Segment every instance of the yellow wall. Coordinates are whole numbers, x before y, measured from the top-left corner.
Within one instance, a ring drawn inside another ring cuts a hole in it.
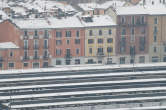
[[[110,55],[109,56],[115,55],[115,47],[114,49],[115,42],[116,28],[114,27],[93,27],[91,28],[86,28],[85,31],[85,56],[89,56],[96,57],[97,55],[97,51],[98,47],[104,48],[103,49],[105,57],[106,56]],[[111,47],[113,48],[113,52],[112,52],[108,54],[107,51],[107,47]],[[94,43],[92,44],[88,44],[88,39],[94,39]],[[101,38],[103,39],[103,44],[98,44],[98,39]],[[113,40],[113,42],[111,43],[107,43],[107,39],[110,38],[114,39]],[[92,30],[93,32],[93,36],[89,36],[89,30]],[[110,36],[108,32],[110,28],[112,30],[112,34]],[[89,53],[89,48],[92,48],[93,49],[92,54]],[[102,34],[101,36],[98,34],[100,29],[101,31],[102,29]]]

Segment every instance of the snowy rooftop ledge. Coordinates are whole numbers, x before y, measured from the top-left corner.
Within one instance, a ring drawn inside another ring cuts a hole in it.
[[[4,70],[0,71],[0,74],[13,74],[28,73],[46,72],[51,72],[66,71],[71,71],[86,70],[93,70],[108,69],[115,69],[126,68],[141,67],[151,67],[162,66],[166,66],[166,63],[149,63],[145,64],[124,64],[116,65],[118,64],[114,65],[116,64],[112,65],[108,65],[94,64],[78,65],[65,65],[64,67],[64,65],[52,67],[53,68],[45,68],[31,69],[27,69],[11,70]]]

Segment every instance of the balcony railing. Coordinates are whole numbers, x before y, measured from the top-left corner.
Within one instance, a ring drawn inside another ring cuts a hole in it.
[[[49,37],[49,34],[45,34],[44,37],[46,39],[50,38]]]
[[[40,37],[38,35],[33,35],[35,36],[32,38],[37,39]]]
[[[24,61],[31,59],[27,56],[23,56],[23,61]]]
[[[24,35],[23,38],[24,39],[28,39],[29,38],[28,35]]]
[[[72,55],[70,54],[66,54],[65,57],[67,59],[71,59],[72,57]]]
[[[49,59],[49,55],[45,55],[44,54],[43,59]]]
[[[43,47],[44,49],[48,49],[50,47],[48,45],[44,45]]]
[[[35,49],[39,49],[39,46],[38,45],[34,45],[33,49],[34,48]]]
[[[33,58],[34,60],[38,60],[39,58],[39,56],[34,56]]]
[[[99,52],[98,51],[97,56],[105,56],[103,52]]]
[[[24,49],[26,50],[30,48],[27,46],[23,46],[23,50]]]
[[[0,62],[4,61],[3,57],[0,57]]]

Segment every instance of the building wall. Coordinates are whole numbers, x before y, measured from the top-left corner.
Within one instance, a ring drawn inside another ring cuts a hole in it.
[[[0,70],[9,69],[17,69],[21,68],[21,61],[19,57],[17,57],[21,55],[20,54],[19,49],[2,49],[4,50],[0,50]],[[13,67],[9,66],[11,62],[12,63],[15,65]]]
[[[112,27],[110,26],[108,27],[90,27],[85,29],[85,57],[86,57],[85,61],[87,64],[88,60],[88,59],[92,59],[97,63],[99,59],[102,60],[102,63],[106,63],[106,62],[103,57],[110,57],[115,56],[115,45],[114,41],[115,43],[116,31],[116,27]],[[103,55],[98,54],[98,48],[103,48]],[[112,48],[112,52],[107,52],[107,48],[109,47]],[[107,40],[108,39],[112,38],[112,42],[108,43]],[[99,43],[98,40],[101,39],[103,40],[103,43]],[[89,43],[88,44],[89,40],[93,40],[93,43]],[[99,35],[99,31],[102,31],[102,35]],[[90,52],[89,48],[92,48],[92,52]],[[109,30],[111,30],[111,34],[109,34]],[[90,35],[90,31],[92,31],[92,35]]]
[[[56,64],[56,60],[61,59],[64,59],[62,60],[61,60],[61,64],[65,64],[65,60],[69,60],[70,64],[76,64],[71,60],[78,59],[81,61],[82,57],[84,57],[84,49],[85,33],[84,28],[73,28],[67,29],[67,28],[65,29],[54,29],[53,32],[53,43],[54,41],[53,47],[54,45],[53,52],[54,50],[53,57],[54,59],[52,63],[55,64]],[[70,37],[66,37],[66,32],[71,32],[71,36]],[[61,37],[59,37],[55,34],[58,32],[62,33],[61,34]],[[70,49],[70,52],[68,56],[67,51],[67,50],[65,49]],[[60,50],[60,54],[58,54],[57,50]],[[77,33],[78,31],[79,35],[77,37]],[[59,44],[58,42],[60,41],[61,43]],[[78,41],[76,44],[76,40]]]
[[[118,25],[117,29],[116,46],[116,54],[122,56],[122,55],[126,56],[131,57],[131,63],[135,60],[135,56],[137,55],[141,55],[148,54],[148,38],[147,21],[147,16],[145,15],[120,15],[122,16],[117,16],[117,23]],[[141,18],[144,17],[144,23],[141,22]],[[134,19],[133,24],[132,21],[133,17]],[[122,18],[124,22],[122,24]],[[140,21],[138,20],[139,18],[140,20]],[[145,55],[144,57],[146,58]],[[146,59],[145,61],[147,61]]]
[[[165,21],[166,19],[166,15],[160,16],[162,15],[149,15],[148,18],[148,22],[149,38],[149,46],[150,48],[149,52],[150,58],[150,62],[159,62],[162,61],[160,62],[164,61],[165,63],[166,59],[166,36],[165,38],[166,34],[166,25]],[[155,26],[156,28],[157,31],[155,33]],[[155,21],[156,20],[158,21]]]

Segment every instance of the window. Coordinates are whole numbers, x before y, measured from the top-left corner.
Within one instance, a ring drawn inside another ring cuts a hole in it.
[[[99,54],[103,54],[103,48],[98,48],[97,54],[98,53]]]
[[[107,47],[107,52],[109,53],[113,52],[113,48],[111,47]]]
[[[154,46],[153,51],[156,53],[157,52],[157,48],[155,47]]]
[[[76,54],[79,55],[80,51],[80,49],[78,47],[76,50]]]
[[[91,30],[89,30],[89,36],[93,36],[93,31]]]
[[[58,38],[62,37],[62,33],[57,31],[56,32],[56,37]]]
[[[75,39],[75,44],[80,44],[80,39]]]
[[[156,35],[152,36],[154,37],[153,40],[155,43],[157,40],[157,36]]]
[[[131,31],[131,35],[134,35],[135,31],[134,33],[134,28],[132,28]]]
[[[39,42],[36,38],[34,41],[34,49],[37,49],[39,46]]]
[[[66,49],[66,55],[69,56],[70,56],[71,53],[70,49]]]
[[[67,45],[71,44],[70,43],[70,40],[66,40]]]
[[[88,44],[93,44],[94,42],[94,40],[92,39],[88,39]]]
[[[36,29],[34,33],[36,37],[37,35],[38,37],[38,31]]]
[[[76,31],[76,37],[79,37],[80,36],[80,32],[78,31]]]
[[[164,52],[166,52],[166,46],[164,46]]]
[[[156,36],[157,32],[157,27],[155,25],[154,30],[153,34],[154,33]]]
[[[121,23],[124,24],[125,22],[125,18],[123,17],[121,17]]]
[[[3,63],[0,63],[0,68],[4,67],[3,66]]]
[[[26,62],[24,62],[23,65],[24,67],[28,67],[28,63]]]
[[[102,33],[102,30],[99,30],[99,34],[101,37]]]
[[[130,46],[130,55],[133,56],[135,55],[135,46]]]
[[[43,56],[45,57],[43,58],[48,58],[49,57],[48,54],[48,50],[44,50]]]
[[[24,49],[28,49],[28,40],[24,40]]]
[[[145,37],[140,37],[139,40],[139,49],[140,51],[144,51],[145,49]]]
[[[48,65],[49,67],[48,62],[43,62],[43,67],[48,67]]]
[[[110,35],[112,34],[112,30],[110,28],[108,31],[109,36]]]
[[[135,24],[135,18],[136,17],[132,16],[132,24]]]
[[[122,37],[120,43],[120,52],[123,53],[125,52],[126,42],[126,38],[124,37]]]
[[[80,59],[75,59],[75,64],[80,64]]]
[[[89,48],[89,54],[92,54],[92,48]]]
[[[146,29],[144,28],[141,29],[141,34],[145,34],[146,33]]]
[[[10,68],[14,68],[14,64],[15,63],[11,62],[9,63],[8,64],[9,69]]]
[[[38,62],[34,62],[36,63],[33,63],[33,68],[39,68],[40,66]]]
[[[48,40],[46,38],[44,41],[44,48],[48,48]]]
[[[61,54],[61,49],[56,49],[56,56],[60,56]]]
[[[158,56],[154,56],[153,58],[152,56],[152,62],[159,62],[159,57]]]
[[[13,57],[13,52],[11,51],[9,55],[11,57]]]
[[[28,51],[26,50],[24,50],[24,59],[28,59]]]
[[[107,43],[112,43],[113,41],[113,39],[112,38],[108,38],[107,41]]]
[[[71,31],[66,31],[66,37],[71,37]]]
[[[88,64],[93,64],[94,63],[93,59],[88,59],[88,63],[87,61]]]
[[[62,41],[60,40],[56,40],[56,45],[61,45],[62,43]]]
[[[103,43],[103,39],[98,39],[98,43],[101,44]]]
[[[145,56],[140,56],[139,59],[139,63],[145,63]]]
[[[141,18],[142,25],[143,24],[145,23],[145,19],[143,15]]]
[[[164,56],[163,61],[164,62],[166,62],[166,56]]]
[[[126,29],[122,29],[121,35],[126,35]]]
[[[125,57],[120,57],[120,64],[125,64]]]
[[[26,29],[24,32],[24,36],[28,36],[28,33]]]
[[[34,50],[34,59],[38,59],[39,58],[38,54],[38,50]]]
[[[61,65],[62,64],[61,60],[56,60],[56,65]]]
[[[155,19],[154,17],[154,24],[157,24],[158,22],[157,16]]]
[[[45,30],[44,33],[44,37],[46,38],[50,37],[49,36],[48,30]]]

